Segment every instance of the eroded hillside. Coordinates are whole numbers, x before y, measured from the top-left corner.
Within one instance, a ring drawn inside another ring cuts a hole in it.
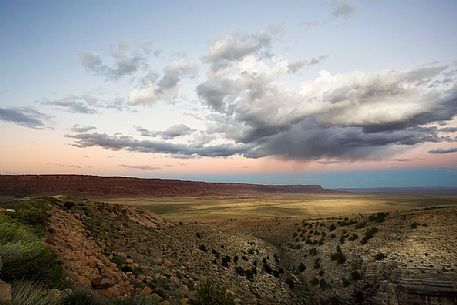
[[[131,207],[81,200],[50,200],[48,204],[49,224],[43,238],[58,254],[65,275],[77,286],[89,289],[98,294],[117,296],[144,294],[158,296],[163,304],[187,304],[202,284],[208,280],[216,282],[235,295],[239,304],[455,304],[457,296],[457,207],[432,208],[320,219],[284,218],[256,218],[232,219],[210,224],[199,223],[197,219],[191,222],[170,222],[151,212]]]

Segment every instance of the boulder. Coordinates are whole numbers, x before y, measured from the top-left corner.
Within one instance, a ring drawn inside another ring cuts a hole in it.
[[[92,288],[95,289],[106,289],[111,287],[115,285],[115,281],[113,279],[106,277],[100,277],[92,279],[91,284]]]
[[[0,302],[8,302],[12,300],[12,296],[11,285],[7,283],[0,280]]]

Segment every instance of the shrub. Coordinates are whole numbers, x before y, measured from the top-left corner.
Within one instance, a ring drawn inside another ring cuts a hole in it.
[[[59,284],[61,276],[61,269],[57,261],[57,257],[53,251],[49,248],[36,236],[32,233],[31,228],[23,224],[18,223],[7,216],[0,216],[0,257],[2,257],[3,266],[1,275],[2,279],[9,282],[27,280],[41,282],[44,284]]]
[[[310,282],[311,285],[314,286],[318,285],[319,283],[319,282],[318,278],[313,278]]]
[[[355,270],[351,272],[351,276],[352,280],[357,281],[361,279],[361,275],[359,271],[357,270]]]
[[[386,217],[390,214],[386,212],[378,212],[380,213],[373,214],[369,216],[369,221],[371,221],[379,223],[384,222]]]
[[[329,231],[332,231],[336,229],[336,225],[332,223],[329,228]]]
[[[387,257],[386,256],[384,253],[378,252],[380,253],[377,253],[374,257],[374,259],[380,261],[378,260],[382,260]]]
[[[89,293],[83,290],[78,290],[74,291],[64,299],[62,301],[62,305],[102,305],[101,301],[96,298]]]
[[[300,272],[304,272],[306,270],[306,266],[302,263],[300,263],[298,267],[298,271]]]
[[[367,243],[369,239],[373,238],[374,234],[379,230],[375,227],[371,227],[373,228],[368,229],[365,234],[365,235],[361,241],[361,244],[365,244]]]
[[[345,255],[343,254],[341,249],[339,245],[338,244],[336,251],[336,253],[334,253],[331,255],[331,259],[332,261],[336,261],[338,264],[342,264],[345,263],[346,259]]]
[[[41,285],[34,284],[29,282],[18,282],[13,285],[12,290],[12,300],[10,305],[60,305],[60,300],[54,296],[53,296]]]
[[[155,305],[159,304],[159,302],[158,298],[154,296],[138,295],[133,297],[127,298],[117,299],[110,302],[110,305]]]
[[[190,300],[189,304],[192,305],[235,305],[234,296],[228,293],[220,286],[214,283],[207,281],[197,290],[195,297]]]
[[[49,197],[37,198],[26,201],[21,202],[11,207],[17,212],[11,214],[11,217],[15,219],[24,224],[31,225],[36,233],[40,233],[44,232],[48,222],[48,215],[46,209],[46,203],[52,202],[57,199],[51,198],[50,200]]]
[[[321,278],[319,282],[319,285],[322,290],[326,290],[327,288],[331,288],[328,286],[330,286],[325,280],[324,278]]]
[[[205,245],[204,244],[200,244],[202,245],[199,245],[199,249],[204,252],[207,252],[207,249]]]
[[[411,224],[410,223],[410,227],[413,229],[416,229],[418,225],[418,224],[419,223],[415,222]]]

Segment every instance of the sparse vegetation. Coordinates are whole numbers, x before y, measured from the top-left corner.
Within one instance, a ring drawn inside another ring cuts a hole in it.
[[[331,255],[331,259],[332,261],[336,261],[339,264],[344,264],[346,261],[346,257],[342,252],[341,247],[338,245],[336,249],[336,253],[334,253]]]
[[[386,255],[383,253],[382,252],[378,252],[378,253],[374,255],[374,259],[378,261],[381,260],[382,260],[386,258]]]
[[[374,237],[378,230],[376,227],[372,227],[366,231],[365,235],[361,241],[361,244],[366,244],[368,241],[369,240]]]
[[[189,304],[192,305],[235,305],[235,300],[234,302],[235,297],[231,294],[227,293],[226,290],[219,285],[211,282],[207,280],[197,291],[196,296],[190,300]]]

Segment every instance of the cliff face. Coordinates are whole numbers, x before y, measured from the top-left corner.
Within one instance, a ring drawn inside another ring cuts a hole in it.
[[[13,195],[17,196],[45,194],[49,195],[54,194],[84,194],[96,196],[122,196],[126,195],[131,196],[135,195],[142,196],[214,196],[245,195],[259,195],[265,193],[316,193],[331,192],[333,191],[323,189],[320,185],[265,185],[234,183],[210,183],[178,180],[158,179],[146,179],[122,177],[105,177],[78,175],[0,175],[0,195]]]

